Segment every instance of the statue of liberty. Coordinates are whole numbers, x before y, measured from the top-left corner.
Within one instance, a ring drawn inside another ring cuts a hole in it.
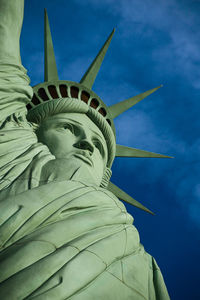
[[[118,145],[116,145],[114,119],[122,113],[157,89],[153,89],[109,107],[91,89],[113,35],[111,34],[79,83],[62,80],[58,78],[53,46],[47,14],[45,12],[45,81],[32,88],[29,84],[29,79],[21,62],[19,42],[23,16],[24,0],[0,0],[0,113],[0,275],[0,298],[4,300],[30,299],[39,300],[60,300],[65,299],[76,300],[109,299],[114,300],[129,299],[168,300],[169,296],[160,270],[153,257],[146,252],[140,243],[138,231],[134,226],[132,216],[128,214],[124,205],[119,199],[129,202],[139,208],[150,211],[116,186],[110,182],[112,164],[115,156],[134,157],[167,157],[162,155]]]

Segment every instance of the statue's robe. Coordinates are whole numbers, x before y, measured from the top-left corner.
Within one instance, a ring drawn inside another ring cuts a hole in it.
[[[1,106],[0,121],[0,261],[0,299],[9,300],[25,299],[46,300],[56,300],[71,299],[76,300],[109,299],[113,300],[132,299],[139,300],[147,299],[152,300],[156,299],[165,300],[169,298],[160,270],[155,261],[144,249],[139,240],[137,229],[132,224],[134,219],[127,212],[123,204],[111,193],[104,189],[83,181],[82,182],[73,177],[64,165],[56,166],[57,161],[44,144],[38,142],[32,126],[26,119],[26,105],[32,97],[32,91],[23,66],[10,65],[3,62],[0,67],[0,102]],[[55,161],[55,169],[47,169],[44,175],[42,170],[49,161]]]

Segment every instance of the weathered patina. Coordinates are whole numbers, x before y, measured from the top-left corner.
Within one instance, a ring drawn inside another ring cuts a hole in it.
[[[113,32],[79,84],[58,80],[48,20],[46,14],[46,49],[45,82],[34,88],[34,95],[20,58],[19,41],[23,17],[24,0],[0,0],[0,34],[1,38],[0,55],[0,191],[0,298],[5,300],[28,299],[57,299],[91,300],[96,299],[150,299],[168,300],[169,298],[160,270],[155,261],[144,249],[140,243],[138,231],[133,225],[133,218],[126,210],[123,204],[109,189],[137,207],[148,210],[132,198],[110,183],[111,168],[114,156],[145,156],[164,157],[156,154],[116,145],[113,118],[118,115],[155,90],[155,89],[127,100],[122,104],[109,108],[90,90],[111,39]],[[26,105],[29,110],[28,115]]]

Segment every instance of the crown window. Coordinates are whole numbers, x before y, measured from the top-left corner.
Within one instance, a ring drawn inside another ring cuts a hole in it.
[[[108,119],[106,119],[106,120],[111,127],[111,121]]]
[[[86,103],[88,103],[88,101],[90,97],[89,93],[85,91],[82,91],[81,96],[81,100],[85,102]]]
[[[99,105],[99,101],[97,99],[93,98],[90,103],[90,106],[94,108],[95,110]]]
[[[105,117],[107,113],[105,109],[102,107],[97,111]]]
[[[71,97],[74,98],[78,98],[79,89],[77,87],[73,86],[72,85],[70,92],[71,90]]]
[[[40,88],[38,91],[39,98],[40,96],[44,101],[49,100],[49,98],[47,94],[46,93],[45,89],[44,88]],[[40,103],[35,103],[37,104],[41,103],[39,102]]]
[[[59,85],[60,92],[62,97],[64,98],[68,97],[67,86],[63,84],[61,85]]]
[[[48,90],[52,98],[55,99],[59,98],[56,88],[54,85],[49,85],[48,88]]]

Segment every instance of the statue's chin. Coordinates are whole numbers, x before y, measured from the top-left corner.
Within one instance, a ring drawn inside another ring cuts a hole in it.
[[[81,166],[78,168],[76,170],[73,175],[70,179],[76,181],[82,182],[83,184],[90,185],[100,186],[102,179],[103,178],[99,178],[97,173],[95,171],[93,167],[83,160],[81,159],[77,159],[81,162]]]
[[[46,181],[48,181],[48,179],[60,181],[68,180],[72,180],[81,182],[87,185],[95,185],[100,186],[102,178],[97,173],[93,167],[85,158],[81,157],[78,157],[72,156],[69,158],[57,158],[50,161],[43,166],[41,174],[41,180]]]

